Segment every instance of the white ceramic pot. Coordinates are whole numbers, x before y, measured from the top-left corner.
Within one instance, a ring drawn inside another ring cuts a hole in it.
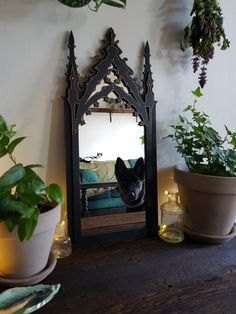
[[[39,215],[38,223],[32,237],[28,240],[21,241],[19,240],[16,227],[11,233],[7,229],[4,222],[0,222],[0,276],[8,278],[26,278],[34,275],[42,271],[46,267],[48,260],[54,235],[56,225],[60,219],[60,212],[61,206],[59,205],[52,209]]]

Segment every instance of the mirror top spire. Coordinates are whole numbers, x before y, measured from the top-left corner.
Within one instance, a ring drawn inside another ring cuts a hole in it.
[[[113,29],[109,28],[102,42],[102,46],[99,50],[98,54],[94,57],[94,62],[89,69],[87,73],[84,77],[78,75],[76,62],[76,58],[74,52],[75,45],[73,33],[70,32],[68,48],[69,48],[68,64],[67,65],[68,70],[66,74],[68,84],[65,98],[71,108],[72,117],[74,127],[85,124],[84,118],[84,114],[90,114],[90,106],[99,107],[99,99],[107,99],[111,94],[124,103],[126,108],[132,108],[136,111],[135,114],[139,116],[141,120],[139,124],[149,126],[151,108],[154,104],[153,85],[152,74],[150,70],[150,50],[147,42],[144,51],[145,60],[142,84],[138,84],[133,72],[126,62],[129,59],[121,57],[122,51],[118,45],[119,41],[114,39],[116,36]]]

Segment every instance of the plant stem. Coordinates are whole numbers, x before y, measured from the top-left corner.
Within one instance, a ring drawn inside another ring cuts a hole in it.
[[[12,154],[9,154],[9,158],[12,160],[15,165],[16,165],[16,161]]]

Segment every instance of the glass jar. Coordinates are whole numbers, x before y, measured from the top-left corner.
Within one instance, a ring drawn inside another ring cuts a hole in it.
[[[160,208],[161,212],[161,224],[159,230],[159,235],[161,239],[167,242],[174,243],[178,243],[183,241],[184,239],[183,224],[183,216],[184,212],[182,207],[178,200],[178,193],[170,192],[167,193],[168,199],[168,201],[162,204]]]
[[[57,224],[54,236],[54,242],[53,240],[52,250],[55,256],[59,259],[61,259],[70,255],[72,251],[71,241],[69,236],[67,235],[67,231],[66,220],[63,220]]]

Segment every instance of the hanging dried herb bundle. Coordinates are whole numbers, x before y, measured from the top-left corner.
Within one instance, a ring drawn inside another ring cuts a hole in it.
[[[200,73],[198,79],[199,83],[202,88],[205,86],[207,78],[207,64],[214,56],[215,44],[217,44],[223,51],[229,47],[230,43],[225,34],[223,26],[223,20],[222,11],[217,0],[194,0],[193,7],[191,12],[192,20],[190,24],[185,27],[183,34],[180,41],[180,46],[183,51],[188,47],[192,47],[193,51],[192,64],[194,73],[200,70]]]

